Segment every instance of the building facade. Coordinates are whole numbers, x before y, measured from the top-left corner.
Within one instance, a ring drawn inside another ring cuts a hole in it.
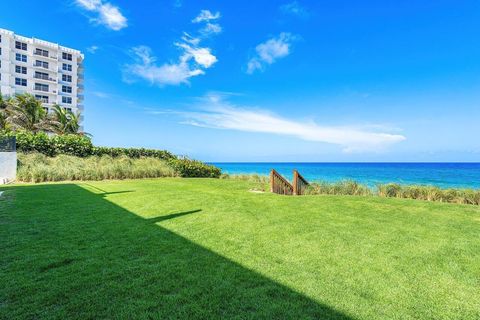
[[[6,96],[12,96],[16,94],[28,93],[36,97],[48,112],[56,104],[74,112],[80,111],[82,115],[84,110],[83,99],[84,83],[84,68],[83,64],[84,56],[80,51],[61,46],[57,44],[33,38],[29,38],[18,35],[11,31],[0,28],[0,79],[1,95]],[[83,128],[83,114],[80,122]]]

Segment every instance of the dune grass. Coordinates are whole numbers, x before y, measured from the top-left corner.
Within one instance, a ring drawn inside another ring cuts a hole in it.
[[[174,169],[169,166],[165,160],[154,158],[130,158],[126,156],[113,157],[105,155],[103,156],[92,156],[84,158],[66,155],[59,155],[55,157],[48,157],[39,153],[30,153],[28,154],[18,153],[19,164],[17,175],[17,181],[30,182],[67,181],[82,180],[128,179],[162,177],[172,177],[176,175]]]
[[[297,197],[249,193],[253,182],[231,179],[158,179],[1,186],[0,209],[0,283],[0,319],[218,319],[223,318],[244,319],[480,319],[480,207],[377,197],[330,196],[326,195]]]
[[[442,189],[434,186],[422,185],[403,185],[394,183],[382,184],[377,185],[376,188],[371,188],[366,185],[361,184],[355,181],[346,180],[337,182],[314,182],[306,189],[306,194],[311,195],[343,195],[368,196],[373,195],[383,197],[399,198],[441,202],[476,205],[480,205],[480,190],[470,189]]]

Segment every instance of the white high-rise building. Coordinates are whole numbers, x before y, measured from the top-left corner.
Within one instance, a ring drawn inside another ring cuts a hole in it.
[[[74,112],[79,111],[83,114],[84,69],[83,64],[84,56],[80,51],[61,46],[57,44],[33,38],[29,38],[18,35],[11,31],[0,28],[0,79],[1,95],[10,96],[21,93],[30,93],[43,103],[44,108],[49,111],[55,103]],[[83,128],[83,115],[81,120]]]

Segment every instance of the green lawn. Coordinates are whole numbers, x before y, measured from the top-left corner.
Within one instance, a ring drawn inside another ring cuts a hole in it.
[[[325,196],[291,197],[248,192],[249,182],[230,180],[164,178],[145,180],[9,186],[0,189],[5,192],[0,198],[0,319],[122,319],[213,318],[262,319],[480,319],[480,207],[371,197]]]

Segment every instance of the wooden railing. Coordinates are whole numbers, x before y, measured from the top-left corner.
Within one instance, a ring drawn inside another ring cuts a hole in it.
[[[304,194],[306,189],[309,184],[305,178],[299,174],[297,170],[294,170],[293,175],[293,185],[276,171],[277,170],[272,169],[270,175],[270,188],[271,192],[284,195],[300,195]]]
[[[273,169],[272,168],[270,175],[270,180],[271,192],[274,193],[286,195],[292,195],[293,193],[293,186],[275,170]]]
[[[300,195],[304,194],[306,189],[309,184],[307,180],[302,176],[299,174],[297,170],[294,170],[293,174],[293,194],[296,195]]]

